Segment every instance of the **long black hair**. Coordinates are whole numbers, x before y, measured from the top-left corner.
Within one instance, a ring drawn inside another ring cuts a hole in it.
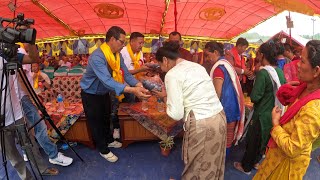
[[[163,47],[160,47],[156,53],[156,60],[160,62],[163,62],[163,57],[166,57],[173,60],[177,60],[180,56],[179,49],[180,47],[179,42],[171,41],[167,42],[166,42]]]
[[[278,55],[278,48],[277,44],[272,41],[264,43],[259,47],[259,52],[263,54],[265,58],[271,65],[276,66],[277,64],[277,59],[276,59]]]
[[[320,41],[318,40],[313,40],[309,41],[306,45],[306,46],[308,54],[308,58],[310,63],[313,69],[314,68],[317,66],[320,66]]]
[[[206,49],[210,52],[212,52],[212,53],[216,50],[219,52],[220,56],[224,56],[224,45],[221,43],[215,42],[217,41],[211,41],[207,43],[206,42],[205,49]]]

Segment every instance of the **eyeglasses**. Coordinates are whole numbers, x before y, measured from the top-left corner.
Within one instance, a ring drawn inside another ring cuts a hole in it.
[[[116,39],[120,41],[122,45],[125,44],[125,41],[118,39]]]

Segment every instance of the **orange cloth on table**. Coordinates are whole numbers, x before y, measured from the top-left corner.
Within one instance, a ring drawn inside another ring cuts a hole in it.
[[[130,45],[130,43],[128,43],[127,48],[127,50],[133,63],[134,67],[135,70],[140,68],[141,66],[140,62],[141,54],[139,51],[136,55],[136,57],[134,54]],[[139,79],[141,75],[142,74],[138,73],[134,76],[138,79]]]
[[[111,50],[107,43],[104,42],[100,47],[105,57],[107,62],[112,70],[112,76],[114,79],[116,81],[120,83],[124,83],[124,79],[122,73],[122,71],[120,67],[120,53],[118,52],[114,55]],[[124,97],[124,95],[122,94],[119,96],[117,96],[117,99],[121,102]]]
[[[39,70],[36,74],[35,72],[36,76],[34,78],[34,82],[33,87],[34,89],[38,89],[39,85],[39,80],[40,72]]]

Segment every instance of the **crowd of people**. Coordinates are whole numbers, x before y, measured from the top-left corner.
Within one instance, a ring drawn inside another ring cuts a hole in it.
[[[182,47],[183,42],[179,32],[170,32],[168,41],[158,49],[151,62],[146,62],[142,50],[144,43],[144,35],[138,32],[132,32],[129,40],[126,45],[126,33],[121,27],[114,26],[107,30],[105,42],[88,57],[84,56],[67,56],[61,48],[60,56],[50,58],[44,50],[41,58],[37,58],[34,46],[25,47],[26,52],[20,52],[20,62],[25,63],[41,63],[32,65],[32,73],[26,66],[24,68],[34,89],[38,89],[39,83],[45,88],[50,88],[50,79],[38,70],[50,66],[56,69],[62,66],[71,68],[80,64],[86,68],[80,83],[82,101],[84,110],[92,136],[100,155],[109,162],[115,162],[119,159],[110,148],[121,148],[118,112],[119,104],[123,102],[131,103],[148,99],[152,94],[166,103],[166,113],[174,120],[183,121],[184,138],[182,147],[183,161],[185,165],[181,179],[224,179],[225,165],[225,159],[230,153],[230,148],[238,144],[245,131],[245,111],[244,92],[249,95],[253,104],[253,115],[249,122],[246,138],[246,148],[242,160],[234,163],[234,168],[246,174],[250,174],[252,169],[259,169],[253,179],[302,179],[310,162],[310,156],[313,142],[318,139],[320,132],[320,114],[317,110],[320,102],[320,41],[314,40],[307,43],[301,54],[295,54],[290,44],[283,44],[277,40],[263,43],[257,50],[255,59],[245,59],[243,55],[249,45],[248,41],[242,37],[238,39],[235,46],[230,50],[225,50],[223,44],[215,41],[207,42],[202,54],[192,53]],[[72,159],[58,152],[55,144],[51,143],[46,134],[46,127],[44,123],[35,126],[35,136],[41,146],[48,155],[50,163],[65,166],[72,164]],[[13,108],[19,108],[19,96],[28,121],[31,125],[40,117],[35,107],[26,93],[21,93],[21,84],[16,82],[17,92],[11,92]],[[28,179],[32,177],[17,150],[13,148],[8,156],[22,179]],[[142,84],[143,79],[158,74],[164,82],[161,91],[155,90],[149,91]],[[6,129],[10,130],[13,120],[23,124],[23,113],[18,116],[6,118]],[[57,169],[45,167],[41,168],[43,174],[58,174]],[[155,65],[160,66],[161,72],[154,70]],[[15,142],[7,139],[8,146]],[[11,110],[7,109],[9,115]]]

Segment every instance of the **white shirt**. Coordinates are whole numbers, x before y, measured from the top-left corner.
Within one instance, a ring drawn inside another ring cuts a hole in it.
[[[125,64],[129,71],[130,70],[134,70],[134,65],[131,58],[129,53],[127,49],[127,46],[125,46],[120,52],[123,58]],[[144,64],[143,58],[143,54],[142,51],[138,52],[140,53],[140,59],[142,64],[139,65],[142,65]],[[138,54],[134,54],[135,57]]]
[[[69,68],[70,69],[72,65],[70,62],[66,62],[66,63],[63,62],[60,66],[60,67],[65,66]]]
[[[44,80],[46,83],[50,85],[51,83],[50,79],[47,74],[44,73],[40,71],[40,75]],[[33,90],[37,93],[36,94],[42,93],[41,92],[41,91],[40,87],[36,89]],[[34,84],[33,78],[32,79],[30,82],[32,87]],[[31,72],[31,77],[33,77],[33,76],[34,74],[34,72]]]
[[[15,81],[15,89],[19,99],[22,99],[23,96],[28,95],[28,93],[26,87],[25,88],[24,84],[22,88],[23,81],[19,75],[18,81]],[[32,83],[31,85],[33,85],[33,82],[31,71],[31,64],[23,64],[22,66],[25,73],[30,83]],[[26,50],[22,48],[18,48],[18,53],[21,53],[27,55],[29,54],[25,51]]]
[[[5,110],[5,126],[7,126],[11,125],[14,121],[15,120],[16,121],[22,118],[23,117],[21,105],[16,92],[15,81],[17,81],[16,76],[17,75],[9,75],[9,81],[6,95],[3,90],[2,92],[1,103],[1,113]],[[6,62],[1,56],[0,58],[0,78],[2,78],[3,68],[3,62],[6,63]],[[3,88],[5,87],[6,79],[5,75],[2,83],[3,83]],[[4,99],[6,96],[6,102],[5,109],[2,108],[4,108]],[[10,94],[9,92],[10,90]]]
[[[184,60],[168,71],[165,77],[165,83],[167,95],[167,114],[172,118],[176,120],[186,119],[191,110],[192,110],[197,120],[208,118],[214,116],[224,109],[223,108],[216,93],[213,83],[211,79],[207,73],[204,67],[196,63]]]

